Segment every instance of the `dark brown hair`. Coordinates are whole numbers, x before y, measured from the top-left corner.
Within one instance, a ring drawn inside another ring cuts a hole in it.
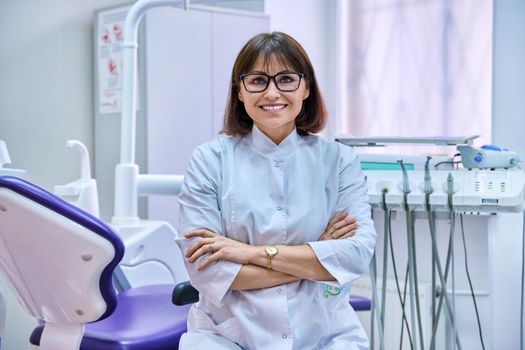
[[[295,121],[297,131],[301,136],[321,131],[325,126],[327,115],[326,109],[316,81],[314,70],[309,58],[302,46],[293,38],[285,33],[277,32],[263,33],[255,36],[246,43],[236,58],[232,72],[230,89],[224,118],[223,133],[233,136],[249,134],[253,125],[252,119],[248,116],[243,103],[239,100],[238,95],[240,84],[240,75],[249,73],[260,57],[263,59],[264,65],[268,66],[273,59],[297,72],[303,73],[305,81],[309,89],[309,95],[303,102],[303,106]]]

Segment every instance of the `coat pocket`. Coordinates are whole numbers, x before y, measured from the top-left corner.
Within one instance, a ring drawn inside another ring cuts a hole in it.
[[[222,336],[235,343],[239,343],[241,339],[241,330],[237,318],[231,317],[221,322],[215,323],[211,317],[203,310],[192,306],[188,320],[189,330],[194,331],[210,332]]]

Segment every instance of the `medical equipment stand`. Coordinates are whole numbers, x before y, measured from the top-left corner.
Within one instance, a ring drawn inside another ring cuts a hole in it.
[[[145,13],[149,10],[157,7],[170,6],[182,6],[187,10],[190,4],[190,0],[138,0],[131,8],[126,18],[124,28],[124,39],[122,43],[123,70],[122,85],[122,100],[120,162],[115,169],[115,192],[113,224],[121,226],[136,226],[140,224],[140,220],[138,216],[138,196],[156,194],[179,194],[183,180],[183,175],[168,175],[140,174],[138,166],[135,161],[136,141],[137,72],[138,34],[138,26]],[[214,0],[191,0],[192,4],[209,4],[215,2]]]

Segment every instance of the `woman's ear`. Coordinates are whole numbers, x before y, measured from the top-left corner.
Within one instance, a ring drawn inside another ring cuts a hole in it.
[[[244,98],[242,93],[239,89],[238,94],[238,99],[242,102],[244,102]]]
[[[304,93],[303,98],[303,100],[306,100],[309,96],[310,91],[309,88],[307,88]]]

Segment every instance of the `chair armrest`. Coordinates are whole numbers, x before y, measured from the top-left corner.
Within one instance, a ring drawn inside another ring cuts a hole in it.
[[[191,285],[190,281],[186,281],[177,284],[174,289],[172,295],[172,303],[179,306],[188,304],[195,303],[199,300],[199,292]]]

